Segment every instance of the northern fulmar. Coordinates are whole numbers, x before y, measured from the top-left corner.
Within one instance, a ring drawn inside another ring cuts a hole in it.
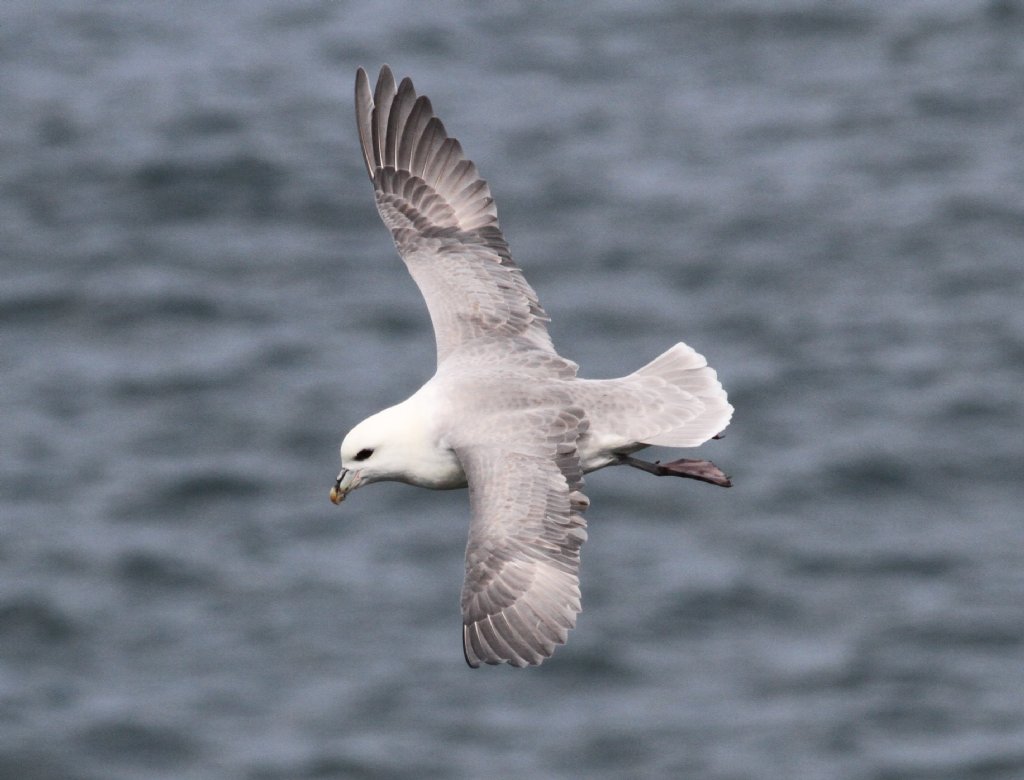
[[[685,458],[664,464],[639,460],[631,455],[647,446],[694,447],[720,435],[734,411],[715,373],[703,356],[681,341],[629,376],[601,381],[577,378],[577,365],[556,352],[547,330],[548,317],[513,259],[501,230],[490,189],[456,139],[449,136],[426,96],[418,96],[409,77],[397,84],[390,68],[383,66],[373,92],[365,70],[357,69],[355,88],[356,119],[363,156],[379,213],[425,300],[436,336],[436,374],[408,399],[374,414],[354,427],[340,443],[341,469],[329,496],[337,505],[354,489],[376,481],[393,480],[433,489],[468,488],[471,514],[461,599],[464,657],[470,666],[507,663],[519,667],[539,664],[565,642],[581,608],[578,574],[581,546],[587,538],[582,474],[613,465],[627,465],[658,475],[676,475],[728,487],[730,479],[710,461]]]

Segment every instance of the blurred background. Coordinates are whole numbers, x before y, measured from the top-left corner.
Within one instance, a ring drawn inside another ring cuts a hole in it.
[[[0,21],[0,777],[22,780],[569,777],[964,779],[1024,778],[1024,5],[1018,0],[924,2],[785,0],[552,3],[270,2],[6,2]],[[462,660],[458,604],[468,517],[467,495],[378,484],[335,508],[328,503],[342,433],[369,413],[406,397],[433,373],[434,344],[424,305],[377,217],[358,151],[351,97],[354,68],[387,63],[414,80],[491,183],[511,248],[551,315],[554,342],[591,377],[624,375],[682,339],[710,358],[738,411],[725,439],[699,449],[735,477],[731,491],[614,468],[588,476],[590,540],[583,550],[584,611],[567,645],[540,669],[468,669]]]

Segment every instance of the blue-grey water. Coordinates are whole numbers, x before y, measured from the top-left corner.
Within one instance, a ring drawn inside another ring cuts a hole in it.
[[[16,780],[590,777],[1011,780],[1024,777],[1024,7],[1020,0],[514,3],[292,2],[4,2],[0,26],[0,778]],[[623,375],[682,338],[710,358],[738,410],[726,438],[698,450],[734,475],[732,490],[612,469],[588,476],[590,540],[583,550],[584,611],[567,645],[540,669],[468,669],[462,660],[458,603],[468,512],[466,495],[376,484],[335,508],[327,501],[342,433],[367,414],[405,397],[433,372],[433,341],[425,309],[375,212],[358,149],[350,102],[354,68],[386,62],[414,79],[491,182],[511,248],[551,315],[554,342],[590,376]]]

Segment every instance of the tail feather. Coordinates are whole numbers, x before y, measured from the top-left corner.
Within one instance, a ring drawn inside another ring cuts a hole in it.
[[[719,434],[729,423],[733,410],[714,370],[708,366],[705,358],[681,341],[646,365],[628,376],[612,380],[598,380],[590,393],[591,403],[588,409],[593,434],[601,439],[602,449],[633,451],[645,445],[656,445],[674,447],[695,447]]]

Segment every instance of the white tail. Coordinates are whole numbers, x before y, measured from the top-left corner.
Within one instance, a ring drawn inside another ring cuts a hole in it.
[[[733,410],[715,372],[703,356],[684,343],[680,342],[625,379],[640,381],[648,392],[658,393],[663,403],[661,430],[653,436],[642,439],[643,443],[666,446],[683,447],[697,446],[723,431],[729,423]]]
[[[595,445],[606,451],[634,451],[645,445],[676,447],[696,447],[723,431],[729,423],[733,410],[714,370],[708,366],[704,357],[681,341],[637,371],[621,379],[584,381],[588,384],[585,403],[590,421]]]

